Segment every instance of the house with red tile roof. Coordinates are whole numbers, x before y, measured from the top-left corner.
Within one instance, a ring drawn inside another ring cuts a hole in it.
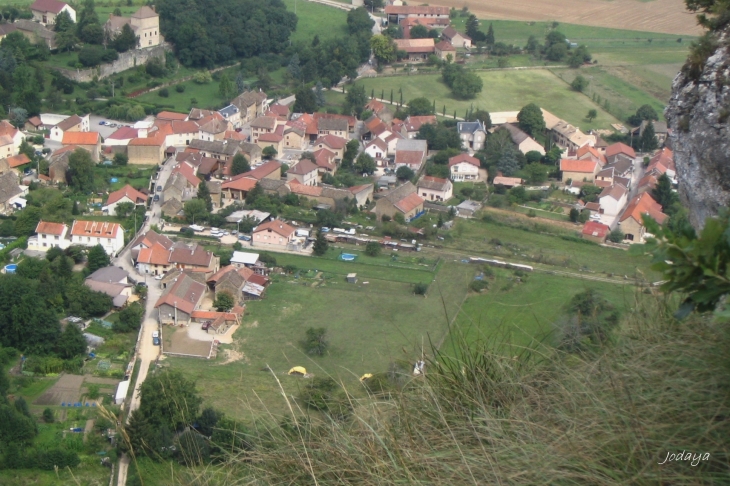
[[[479,171],[481,163],[478,159],[466,153],[462,153],[449,159],[448,164],[452,181],[475,181],[479,179]]]
[[[273,246],[284,247],[291,243],[295,234],[295,228],[278,219],[274,219],[258,226],[253,230],[252,245],[257,246]]]
[[[92,160],[99,163],[101,152],[101,138],[99,132],[86,132],[72,131],[63,133],[62,144],[64,147],[71,146],[83,148],[90,152]]]
[[[28,238],[28,249],[34,251],[39,251],[44,252],[55,246],[64,249],[68,248],[71,244],[71,240],[69,236],[69,228],[67,224],[51,222],[41,221],[36,225],[35,236]]]
[[[384,10],[389,23],[395,24],[399,24],[403,21],[408,18],[436,19],[440,21],[439,27],[445,27],[451,24],[449,15],[450,11],[449,7],[436,6],[396,5],[387,5]]]
[[[598,243],[604,243],[607,237],[610,232],[610,227],[604,224],[594,221],[587,221],[582,230],[582,238],[591,241]]]
[[[590,182],[594,181],[596,175],[601,167],[599,163],[590,159],[583,160],[567,159],[561,159],[560,164],[560,170],[562,174],[562,182],[566,184],[568,180],[577,181],[586,181]]]
[[[337,170],[337,166],[335,162],[336,157],[335,153],[325,148],[312,152],[315,158],[315,162],[318,167],[321,174],[326,173],[334,174]]]
[[[297,120],[298,121],[288,121],[284,127],[283,134],[283,148],[288,149],[305,150],[309,139],[306,132],[307,128],[305,124]]]
[[[333,135],[326,135],[318,138],[314,143],[315,149],[319,150],[325,148],[336,154],[337,158],[340,159],[343,157],[345,148],[347,143],[347,139]]]
[[[609,164],[613,164],[620,160],[625,160],[632,162],[636,158],[636,154],[634,149],[623,143],[619,142],[608,146],[605,151],[605,155],[607,160]]]
[[[662,208],[651,196],[649,192],[645,192],[638,195],[633,198],[620,218],[619,223],[619,228],[625,233],[625,241],[632,243],[643,243],[648,234],[643,222],[643,216],[645,215],[656,221],[660,225],[664,223],[668,216],[662,212]]]
[[[124,246],[124,230],[120,224],[103,221],[91,221],[77,220],[73,222],[71,230],[71,244],[89,247],[93,247],[100,244],[111,257],[116,256],[121,251]]]
[[[248,193],[253,190],[257,183],[257,179],[250,177],[242,177],[236,176],[230,180],[223,182],[221,186],[222,196],[227,199],[243,201]]]
[[[160,324],[168,324],[172,325],[187,324],[191,322],[193,312],[198,309],[202,301],[206,294],[207,289],[205,284],[196,280],[187,272],[182,272],[175,280],[172,284],[168,286],[163,294],[158,300],[154,307],[158,310],[158,317]]]
[[[375,212],[378,220],[381,221],[385,215],[392,220],[398,212],[404,217],[407,223],[424,212],[423,206],[425,201],[418,195],[416,186],[409,182],[406,183],[390,191],[383,197],[377,200],[375,207]]]
[[[453,27],[449,26],[441,32],[441,38],[449,42],[454,46],[460,48],[470,48],[472,45],[472,39],[465,34],[457,31]]]
[[[617,183],[605,188],[598,196],[598,200],[602,209],[604,214],[611,216],[616,216],[619,214],[626,204],[629,193],[626,187]]]
[[[244,177],[250,178],[256,180],[260,180],[265,178],[272,179],[281,179],[281,163],[275,160],[271,160],[262,164],[248,172],[234,176],[233,179]]]
[[[411,139],[403,139],[397,141],[394,161],[396,168],[403,166],[407,166],[417,173],[421,168],[426,158],[427,152],[427,143],[425,140]]]
[[[156,244],[160,244],[166,251],[173,247],[173,242],[166,236],[158,233],[152,230],[150,230],[140,235],[132,242],[130,246],[133,260],[136,260],[140,250],[144,248],[150,248]]]
[[[165,159],[166,137],[168,133],[163,133],[162,127],[157,134],[143,138],[136,138],[131,140],[128,145],[127,149],[129,164],[152,165],[158,165]]]
[[[13,156],[6,159],[9,169],[13,170],[20,176],[22,176],[22,166],[32,163],[30,159],[26,154],[20,154]]]
[[[105,138],[104,142],[105,146],[127,146],[132,139],[139,137],[139,130],[135,128],[127,126],[125,126],[118,129],[109,136]]]
[[[424,176],[417,183],[418,195],[427,201],[446,201],[452,198],[453,194],[453,183],[448,179],[440,178],[429,176]]]
[[[589,159],[598,162],[603,166],[607,165],[607,160],[604,154],[600,153],[596,148],[589,145],[585,145],[577,149],[576,154],[576,159],[582,160]]]
[[[156,120],[171,121],[183,121],[187,120],[188,116],[187,114],[167,111],[160,111],[156,116]]]
[[[90,120],[88,114],[81,116],[74,114],[64,119],[51,128],[49,135],[50,140],[58,142],[62,142],[65,133],[70,132],[90,132]]]
[[[413,62],[423,62],[427,60],[428,56],[435,53],[435,44],[434,39],[430,38],[424,39],[396,39],[394,40],[397,50],[406,52],[408,57],[408,61]]]
[[[127,183],[125,186],[109,194],[106,202],[105,207],[109,215],[116,215],[116,208],[118,204],[128,202],[126,203],[131,203],[136,206],[139,205],[145,206],[147,202],[148,195],[137,190]]]
[[[439,59],[446,60],[450,54],[454,60],[456,57],[456,50],[454,46],[448,40],[442,40],[435,45],[435,54]]]
[[[676,176],[676,169],[673,157],[673,153],[671,149],[664,147],[653,156],[650,160],[650,162],[646,169],[646,174],[652,174],[657,177],[665,173],[670,179],[675,180]]]
[[[12,124],[5,120],[0,120],[0,158],[6,158],[18,154],[19,147],[24,137],[21,131],[15,128]]]
[[[319,169],[316,164],[305,158],[301,160],[287,171],[287,181],[291,182],[295,180],[304,185],[311,186],[316,186],[319,181]]]
[[[259,135],[256,143],[262,150],[267,147],[272,147],[276,150],[277,154],[283,154],[284,131],[286,127],[283,125],[277,125],[274,131],[270,133],[264,133]]]
[[[388,144],[383,140],[377,137],[376,137],[371,140],[365,144],[364,151],[374,159],[379,159],[388,157]]]

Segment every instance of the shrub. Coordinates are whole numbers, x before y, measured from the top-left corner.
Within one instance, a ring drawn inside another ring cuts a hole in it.
[[[167,88],[163,88],[159,90],[158,95],[161,97],[165,98],[169,97],[169,91]]]
[[[426,283],[416,283],[414,286],[414,293],[418,295],[425,295],[427,292],[429,285]]]
[[[372,241],[366,245],[365,253],[369,256],[374,257],[380,255],[382,249],[380,244],[378,242]]]
[[[474,291],[475,292],[481,292],[484,290],[488,290],[489,286],[488,282],[484,280],[473,280],[470,284],[469,286],[470,290]]]
[[[54,421],[54,415],[53,411],[49,408],[47,408],[43,410],[42,417],[45,423],[53,423]]]
[[[182,93],[185,91],[186,87],[184,84],[179,84],[175,86],[175,88],[176,92],[181,93]]]
[[[300,344],[306,353],[310,355],[323,356],[326,352],[329,345],[326,334],[327,334],[326,328],[314,328],[310,327],[306,331],[304,340],[300,342]]]

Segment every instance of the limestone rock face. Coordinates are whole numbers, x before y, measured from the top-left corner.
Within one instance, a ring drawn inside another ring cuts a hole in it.
[[[730,51],[727,46],[730,36],[727,30],[719,35],[717,48],[707,61],[699,77],[695,80],[681,71],[674,80],[671,99],[665,111],[671,133],[670,142],[674,151],[674,157],[679,183],[679,193],[683,204],[688,208],[691,223],[697,230],[702,227],[706,218],[716,215],[720,207],[730,207]]]

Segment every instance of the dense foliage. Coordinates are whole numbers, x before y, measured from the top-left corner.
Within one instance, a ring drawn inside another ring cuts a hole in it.
[[[223,0],[212,3],[205,0],[187,0],[182,3],[176,0],[162,0],[156,3],[160,19],[160,28],[166,39],[174,44],[176,53],[181,63],[186,66],[208,67],[242,57],[247,58],[269,53],[280,53],[287,47],[290,35],[297,27],[297,17],[292,13],[287,11],[284,3],[279,0]]]

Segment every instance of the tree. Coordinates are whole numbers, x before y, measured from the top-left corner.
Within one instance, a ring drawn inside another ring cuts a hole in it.
[[[88,251],[88,268],[91,274],[92,273],[101,268],[109,267],[110,263],[110,258],[109,256],[101,244],[97,244]]]
[[[62,32],[73,31],[75,28],[74,22],[71,17],[67,10],[63,10],[56,16],[54,26],[53,24],[53,29],[57,34]]]
[[[381,252],[382,249],[380,244],[379,243],[375,241],[370,241],[366,246],[365,252],[368,256],[375,257],[379,256]]]
[[[287,67],[287,73],[291,79],[295,80],[299,80],[301,78],[302,74],[299,57],[297,53],[294,53],[290,59],[290,61]]]
[[[293,106],[293,111],[296,113],[312,113],[316,111],[318,106],[315,93],[309,88],[303,85],[295,91],[295,102]]]
[[[304,340],[300,343],[305,352],[310,355],[319,356],[323,356],[327,351],[329,344],[327,337],[327,332],[326,328],[315,328],[311,327],[306,330]]]
[[[641,122],[645,120],[648,121],[654,121],[658,120],[658,115],[655,109],[651,105],[645,104],[640,107],[636,112],[636,113],[628,118],[628,122],[633,126],[637,126],[641,125]]]
[[[123,153],[119,152],[121,153],[116,153],[113,158],[113,164],[116,166],[126,166],[128,163],[128,158],[127,154]]]
[[[401,180],[412,180],[415,175],[415,173],[411,168],[406,165],[403,165],[396,170],[396,177]]]
[[[571,84],[571,88],[575,91],[579,92],[583,92],[587,87],[589,85],[589,81],[584,77],[581,75],[577,75]]]
[[[466,22],[466,31],[467,35],[471,38],[474,43],[479,42],[484,42],[486,39],[486,35],[479,30],[479,21],[475,15],[471,14],[468,18]]]
[[[545,129],[545,123],[541,109],[535,103],[530,103],[521,109],[517,116],[519,128],[526,132],[528,135],[535,136],[542,133]]]
[[[219,86],[219,95],[225,100],[229,100],[236,96],[236,89],[233,83],[230,79],[228,75],[224,72],[220,77]]]
[[[610,232],[607,238],[610,242],[617,243],[621,243],[623,240],[625,236],[623,232],[619,227],[616,228]]]
[[[582,349],[589,342],[596,346],[607,341],[611,330],[617,326],[620,314],[614,306],[593,289],[589,288],[573,296],[567,307],[567,316],[560,325],[559,333],[559,346],[569,351],[576,351]]]
[[[580,215],[580,211],[576,208],[571,208],[570,212],[569,213],[569,218],[571,222],[576,223],[577,223]]]
[[[497,164],[497,169],[506,177],[510,177],[516,173],[520,168],[517,158],[516,150],[510,146],[502,153]]]
[[[324,95],[323,88],[321,81],[317,81],[317,83],[315,87],[315,96],[316,102],[318,107],[322,107],[326,104],[326,100]]]
[[[277,150],[271,145],[264,148],[263,147],[262,153],[262,157],[267,160],[271,160],[277,156]]]
[[[557,62],[564,61],[568,54],[568,46],[564,43],[559,43],[552,45],[546,49],[546,58],[551,61]]]
[[[483,82],[481,78],[472,72],[464,71],[454,80],[452,87],[452,92],[457,98],[464,99],[469,99],[474,97],[483,90]]]
[[[641,151],[646,152],[650,152],[658,148],[658,141],[656,137],[655,132],[654,125],[652,121],[648,121],[645,126],[640,138],[640,143]]]
[[[55,418],[54,419],[54,414],[52,410],[49,408],[45,408],[42,413],[42,417],[45,423],[53,423]]]
[[[370,7],[372,11],[383,8],[384,6],[384,1],[382,0],[364,0],[364,4],[366,7]]]
[[[652,198],[660,205],[665,213],[674,203],[678,201],[678,195],[673,191],[671,181],[666,174],[662,174],[657,179],[657,183],[651,193]]]
[[[85,149],[78,148],[69,156],[68,175],[68,182],[70,187],[80,192],[87,193],[93,190],[94,186],[94,170],[95,164],[91,157],[91,154]]]
[[[131,202],[127,201],[128,202],[121,202],[117,204],[114,208],[114,212],[117,217],[121,219],[126,219],[129,215],[133,213],[135,209],[135,204]]]
[[[183,427],[192,424],[197,416],[202,400],[197,394],[194,382],[186,379],[178,370],[164,369],[148,377],[140,388],[140,403],[138,411],[142,418],[154,425],[167,427],[171,431],[179,430]]]
[[[77,18],[77,22],[76,26],[79,37],[81,37],[81,33],[86,26],[91,25],[99,25],[99,20],[98,16],[95,11],[95,7],[94,0],[85,0],[83,6],[79,12]]]
[[[117,322],[114,322],[112,328],[114,332],[123,333],[137,331],[141,325],[144,314],[144,307],[139,304],[134,304],[126,307],[118,313],[118,318]]]
[[[429,32],[428,28],[422,25],[418,24],[410,28],[410,39],[424,39],[429,37]]]
[[[347,29],[350,34],[355,35],[362,32],[371,33],[374,22],[370,17],[368,11],[363,7],[359,7],[349,11],[347,15]]]
[[[313,253],[317,256],[323,256],[329,250],[329,245],[324,235],[321,231],[318,231],[315,241],[313,245]]]
[[[375,162],[373,158],[365,152],[362,152],[357,158],[353,167],[355,171],[360,174],[365,174],[370,175],[374,173],[377,167]]]
[[[424,97],[420,97],[409,101],[408,104],[408,114],[412,116],[419,116],[434,115],[432,102],[428,99]]]
[[[217,292],[215,298],[213,305],[217,311],[222,312],[227,312],[234,307],[235,301],[233,297],[230,293],[226,292]]]
[[[66,30],[68,31],[58,32],[55,37],[57,49],[61,52],[67,52],[73,50],[76,45],[79,41],[75,34],[74,30]]]
[[[587,114],[586,118],[591,122],[598,116],[597,111],[596,109],[590,109]]]
[[[206,220],[209,214],[206,207],[206,203],[202,200],[195,198],[185,202],[183,208],[184,214],[187,221],[194,224],[196,220],[199,222]]]
[[[234,156],[232,160],[231,171],[231,175],[233,176],[241,174],[247,172],[251,170],[248,160],[243,154],[239,153]]]
[[[122,28],[119,34],[115,36],[112,42],[112,47],[119,52],[125,52],[129,50],[137,47],[138,43],[138,39],[130,25],[125,23]]]
[[[537,162],[526,165],[524,169],[527,175],[528,181],[533,184],[539,184],[545,181],[547,178],[548,167],[538,162]]]
[[[495,39],[493,27],[492,23],[490,23],[488,29],[488,31],[485,37],[485,43],[490,46],[495,44]]]
[[[197,199],[202,200],[205,204],[206,211],[209,213],[213,211],[213,203],[211,194],[208,186],[205,181],[201,181],[198,186],[197,196],[196,194]]]
[[[56,343],[56,353],[63,359],[70,359],[83,354],[86,352],[87,346],[86,341],[80,329],[76,325],[69,323]]]
[[[359,118],[365,106],[368,102],[368,98],[363,85],[359,84],[355,84],[351,86],[346,95],[345,104],[343,110],[345,113],[353,115]]]

